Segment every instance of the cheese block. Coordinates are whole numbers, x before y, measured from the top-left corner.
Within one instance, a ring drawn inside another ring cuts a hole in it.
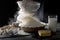
[[[49,30],[38,30],[39,37],[40,36],[44,37],[47,36],[51,36],[51,31]]]

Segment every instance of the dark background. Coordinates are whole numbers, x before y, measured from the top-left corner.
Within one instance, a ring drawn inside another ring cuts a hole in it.
[[[8,23],[9,18],[13,18],[15,13],[18,11],[18,6],[16,2],[19,0],[1,0],[0,3],[0,26],[7,25]],[[59,4],[60,4],[59,0],[54,1],[56,0],[33,0],[41,3],[41,6],[44,1],[44,16],[49,15],[55,15],[58,14],[56,15],[60,16],[60,7]],[[59,18],[58,16],[58,21],[59,23],[60,21],[59,21],[60,17]]]

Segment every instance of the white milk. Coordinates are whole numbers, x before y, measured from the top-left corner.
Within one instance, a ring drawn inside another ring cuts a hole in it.
[[[53,31],[54,32],[56,32],[57,22],[57,15],[56,17],[52,17],[48,16],[48,25],[49,29]]]

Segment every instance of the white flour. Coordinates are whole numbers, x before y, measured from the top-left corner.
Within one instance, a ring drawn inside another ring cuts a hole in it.
[[[40,5],[41,4],[36,2],[30,1],[31,2],[25,1],[19,1],[17,2],[20,9],[18,13],[19,15],[17,17],[17,21],[15,22],[19,23],[19,26],[24,27],[41,27],[46,25],[46,24],[42,22],[41,24],[40,21],[36,16],[34,16],[37,12],[38,8],[39,10]],[[28,4],[25,4],[26,3]]]

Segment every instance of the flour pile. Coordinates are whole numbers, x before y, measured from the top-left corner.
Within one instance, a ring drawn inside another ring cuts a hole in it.
[[[46,23],[41,22],[37,16],[33,16],[37,13],[38,8],[39,10],[40,4],[40,3],[29,0],[22,0],[24,1],[19,1],[17,2],[20,9],[18,13],[17,20],[16,22],[19,23],[20,28],[21,27],[42,27],[46,25]]]

